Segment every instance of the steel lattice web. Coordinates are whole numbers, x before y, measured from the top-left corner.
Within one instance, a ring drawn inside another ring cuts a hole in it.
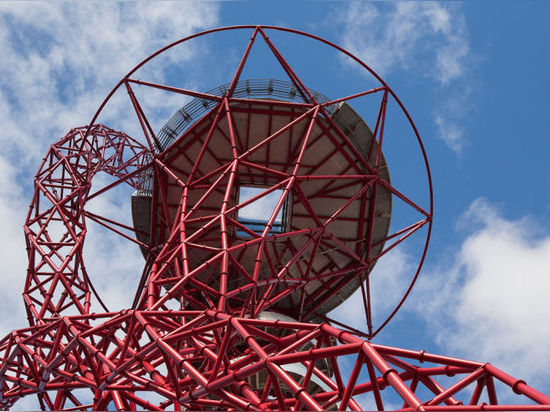
[[[382,150],[388,100],[393,98],[403,110],[426,157],[414,124],[391,89],[363,63],[344,50],[320,38],[293,30],[264,26],[243,26],[211,30],[183,39],[155,53],[130,72],[115,89],[126,88],[147,145],[98,123],[74,129],[50,148],[36,175],[34,195],[25,225],[29,267],[23,295],[30,327],[12,332],[0,342],[1,405],[7,410],[22,396],[37,395],[42,409],[67,410],[167,410],[360,410],[369,405],[380,410],[399,399],[403,410],[550,410],[550,398],[489,364],[380,345],[369,342],[397,312],[415,282],[426,252],[432,220],[430,183],[430,206],[427,211],[391,184]],[[253,33],[234,76],[223,93],[205,93],[133,79],[133,72],[161,53],[192,38],[226,30],[249,30]],[[350,56],[380,81],[381,86],[337,99],[318,101],[296,74],[267,35],[271,29],[316,39]],[[139,245],[147,259],[131,309],[110,313],[93,288],[83,262],[83,245],[90,220]],[[420,262],[404,295],[386,319],[377,324],[372,320],[370,273],[378,260],[424,227],[426,239]],[[207,103],[203,114],[168,142],[160,143],[133,89],[137,85],[189,96]],[[276,101],[234,94],[252,47],[262,38],[289,78],[298,99]],[[151,209],[145,229],[129,226],[85,209],[88,201],[122,184],[131,185]],[[336,117],[350,100],[371,95],[381,95],[376,124],[361,150]],[[360,287],[367,321],[365,333],[329,319],[325,313]],[[259,229],[238,218],[245,207],[274,193],[278,198]],[[383,213],[395,198],[415,211],[420,218],[404,228],[389,231],[389,217]],[[496,382],[520,396],[521,405],[500,405]],[[112,176],[114,181],[94,193],[91,180],[101,171]],[[259,187],[259,192],[248,200],[239,199],[239,186]],[[275,230],[279,214],[284,210],[286,220]],[[104,311],[95,314],[93,294]],[[258,128],[263,115],[270,127]]]

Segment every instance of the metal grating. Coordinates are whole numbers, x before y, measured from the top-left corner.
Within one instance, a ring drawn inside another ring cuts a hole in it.
[[[232,96],[238,98],[259,98],[278,99],[286,101],[294,101],[304,103],[305,101],[297,90],[293,83],[274,79],[249,79],[239,81],[236,86]],[[174,140],[179,136],[197,120],[216,105],[216,101],[200,98],[196,98],[181,108],[170,118],[157,135],[162,151]],[[229,89],[230,83],[225,83],[214,88],[205,93],[218,96],[224,96]],[[317,102],[322,103],[329,101],[329,98],[319,92],[308,89]],[[339,107],[339,103],[325,108],[328,114],[332,115],[335,110]]]

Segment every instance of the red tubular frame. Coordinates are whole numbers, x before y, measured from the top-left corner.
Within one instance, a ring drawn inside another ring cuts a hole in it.
[[[131,234],[135,230],[105,217],[101,222],[96,215],[87,212],[84,208],[87,201],[103,191],[90,195],[91,182],[96,172],[104,172],[120,179],[103,189],[107,190],[124,181],[135,188],[140,188],[139,173],[150,167],[151,153],[142,145],[130,137],[101,125],[96,125],[86,134],[86,128],[73,129],[62,140],[51,146],[36,175],[35,190],[24,227],[26,237],[29,268],[23,294],[29,325],[40,324],[42,319],[54,316],[62,316],[75,310],[81,314],[89,313],[93,288],[87,276],[82,254],[86,232],[86,217],[96,221],[118,234],[133,239],[116,227],[128,228]],[[64,230],[58,239],[52,238],[55,222],[62,222]]]
[[[221,408],[272,410],[281,406],[319,410],[336,406],[343,410],[362,410],[353,397],[367,393],[382,409],[385,394],[390,392],[404,400],[404,410],[430,410],[450,408],[460,410],[550,410],[550,398],[489,364],[374,344],[329,325],[235,317],[215,310],[201,311],[127,311],[97,315],[84,315],[44,320],[42,325],[15,331],[0,343],[2,362],[0,372],[3,382],[2,403],[6,407],[19,397],[38,392],[45,402],[62,410],[68,400],[67,389],[88,389],[94,398],[92,409],[103,409],[108,402],[124,404],[126,410],[133,402],[155,409],[178,405],[199,410],[216,397]],[[485,389],[491,399],[491,388],[484,383],[496,378],[513,392],[538,404],[494,405],[479,404],[476,399]],[[337,385],[327,369],[320,366],[351,355],[355,358],[346,386]],[[274,398],[270,400],[253,390],[247,381],[263,371],[272,378],[265,385],[284,384],[285,390],[275,389]],[[292,373],[292,365],[303,365],[310,377],[300,383]],[[163,402],[152,404],[136,395],[144,391],[154,392],[163,398]],[[451,399],[468,397],[471,386],[477,392],[468,406]],[[445,389],[437,380],[441,377],[448,379],[453,376],[456,382]],[[419,388],[423,387],[438,392],[429,400]],[[313,391],[308,387],[312,377],[323,384]],[[234,385],[245,390],[230,392]],[[55,401],[49,397],[49,393],[58,393]],[[361,372],[365,366],[370,372],[364,376]],[[95,327],[89,323],[93,320],[101,322]],[[130,342],[140,340],[138,347]],[[453,405],[439,405],[448,401]],[[175,372],[166,374],[166,368]]]
[[[489,364],[375,344],[369,341],[391,320],[410,292],[424,260],[431,232],[433,200],[430,172],[424,147],[413,121],[391,88],[364,63],[337,45],[307,33],[271,26],[236,26],[209,30],[180,40],[151,55],[125,76],[107,97],[88,126],[72,130],[50,148],[36,175],[34,195],[25,225],[29,267],[23,295],[30,327],[14,331],[0,341],[0,407],[7,409],[23,396],[36,394],[41,408],[59,410],[211,409],[234,410],[361,410],[360,397],[369,396],[379,410],[399,398],[405,410],[550,410],[550,397]],[[133,79],[132,75],[147,62],[168,49],[193,38],[227,30],[253,30],[226,94],[219,96]],[[97,295],[104,312],[93,313],[92,295],[95,291],[85,270],[82,253],[86,231],[86,217],[139,245],[149,253],[132,308],[117,313],[108,311]],[[319,104],[267,35],[271,29],[314,39],[350,57],[379,81],[381,86]],[[428,180],[429,209],[425,210],[379,176],[385,120],[385,106],[391,97],[405,114],[421,149]],[[376,328],[371,322],[369,271],[375,261],[426,225],[426,241],[411,283],[391,314]],[[216,105],[169,148],[162,148],[131,86],[138,85],[215,101]],[[133,239],[138,231],[121,223],[85,210],[86,202],[124,182],[143,190],[145,174],[154,171],[153,219],[149,244]],[[361,286],[369,333],[344,326],[342,330],[328,324],[266,318],[265,312],[298,291],[297,318],[323,317],[316,312],[319,306],[346,285],[351,273],[359,274],[366,284]],[[232,96],[254,43],[263,38],[305,102],[301,103],[237,98]],[[383,91],[372,147],[374,163],[368,163],[325,111],[330,105]],[[376,242],[371,239],[377,190],[385,189],[422,215],[420,220]],[[148,146],[95,122],[106,102],[124,84]],[[317,125],[351,165],[340,175],[316,175],[317,165],[305,165],[305,154],[314,143],[313,128]],[[258,113],[281,116],[275,105],[287,105],[288,123],[277,131],[270,126],[265,140],[250,148],[248,136],[240,136],[234,121],[235,114]],[[277,189],[282,192],[261,233],[254,232],[236,219],[237,211]],[[355,200],[361,204],[357,238],[366,237],[367,253],[330,233],[330,227],[343,213]],[[275,219],[292,192],[313,222],[311,228],[290,228],[286,233],[270,233]],[[249,158],[264,147],[268,153],[273,142],[284,133],[289,131],[288,160],[282,172],[274,162],[256,164]],[[240,174],[263,175],[266,191],[238,204],[232,200]],[[214,155],[209,145],[218,143],[230,146],[231,160],[217,159],[216,169],[200,174],[201,158]],[[495,378],[520,397],[521,405],[500,405],[494,383]],[[329,215],[318,214],[310,202],[314,196],[336,199],[340,206]],[[331,256],[321,269],[313,264],[316,256],[336,250],[349,260],[345,267],[339,267]],[[102,170],[117,180],[91,194],[92,177]],[[316,193],[307,195],[300,185],[312,180],[328,182]],[[171,161],[178,155],[187,156],[191,171],[187,174]],[[354,183],[362,186],[350,197],[338,196],[337,191]],[[185,152],[193,143],[200,142],[198,158],[192,161]],[[247,269],[241,260],[247,250],[254,253],[253,269]],[[249,233],[250,237],[235,243],[230,227]],[[190,251],[199,251],[207,257],[192,268]],[[222,198],[219,209],[204,206],[214,193]],[[306,296],[306,286],[314,281],[325,286]],[[370,248],[385,242],[385,247],[374,257],[370,257]],[[61,225],[64,231],[58,238],[53,237],[54,225]],[[179,202],[169,203],[169,191],[179,194]],[[286,247],[278,250],[271,245],[283,241]],[[217,131],[224,142],[211,142]],[[294,128],[301,123],[306,126],[300,135]],[[190,201],[193,190],[200,194],[198,200]],[[298,247],[288,240],[303,237]],[[226,122],[227,132],[223,132],[219,122]],[[267,186],[267,175],[277,181]],[[171,310],[169,304],[176,302],[179,310]],[[491,405],[479,402],[485,395]],[[341,367],[352,360],[348,370]]]

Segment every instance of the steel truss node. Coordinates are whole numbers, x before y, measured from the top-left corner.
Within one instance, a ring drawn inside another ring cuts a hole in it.
[[[235,317],[219,311],[128,311],[65,317],[46,320],[43,325],[15,331],[1,342],[3,393],[2,404],[8,408],[18,397],[38,393],[43,407],[56,410],[84,409],[104,410],[112,403],[119,411],[140,408],[155,410],[186,408],[191,409],[284,410],[288,409],[317,410],[363,410],[354,397],[368,395],[379,410],[384,410],[384,396],[391,391],[403,400],[403,410],[440,410],[449,408],[459,410],[548,410],[550,398],[489,364],[374,344],[329,325]],[[494,380],[500,381],[526,401],[531,400],[541,405],[499,405]],[[348,380],[342,377],[341,366],[348,358],[352,371]],[[89,394],[78,398],[70,393],[77,389],[86,389]],[[143,393],[156,393],[157,403],[146,401]],[[478,403],[485,393],[491,404]],[[465,396],[469,400],[466,405],[457,399]],[[439,381],[445,377],[446,387]]]
[[[432,221],[432,194],[430,172],[422,142],[407,111],[386,83],[355,56],[322,38],[294,30],[269,26],[241,26],[209,30],[175,42],[149,57],[124,77],[102,105],[89,126],[73,129],[49,149],[35,177],[33,199],[24,225],[29,263],[23,296],[30,327],[14,331],[0,341],[0,407],[7,410],[23,397],[36,394],[42,410],[361,410],[368,407],[383,410],[398,403],[401,410],[550,410],[550,398],[489,364],[375,344],[370,341],[393,317],[413,287],[427,251]],[[252,35],[230,84],[206,93],[134,79],[133,73],[157,55],[192,38],[230,30],[249,30]],[[381,86],[331,100],[307,88],[266,33],[272,30],[314,39],[350,57],[375,78]],[[146,260],[131,309],[110,312],[93,287],[83,261],[83,246],[90,220],[140,246]],[[391,182],[382,150],[386,121],[386,106],[393,99],[408,121],[426,167],[429,207],[424,209]],[[372,319],[370,275],[374,266],[383,256],[423,229],[425,238],[418,265],[405,292],[389,316],[377,325]],[[152,88],[195,98],[169,121],[157,137],[135,92],[136,87]],[[289,82],[269,80],[267,90],[275,91],[277,100],[262,95],[260,84],[240,79],[252,47],[261,38],[288,77]],[[95,122],[104,105],[118,89],[126,89],[146,144]],[[88,201],[126,183],[135,190],[132,200],[133,227],[87,209]],[[365,332],[328,318],[327,312],[360,287],[365,311]],[[278,199],[261,225],[242,219],[240,213],[250,204],[276,192]],[[356,98],[378,96],[377,120],[372,132],[348,104]],[[390,230],[391,202],[400,201],[419,216],[408,226]],[[92,180],[100,171],[111,176],[112,182],[94,192]],[[259,192],[246,201],[238,197],[241,186],[256,188]],[[499,404],[515,393],[521,405]],[[270,126],[261,128],[260,115]]]

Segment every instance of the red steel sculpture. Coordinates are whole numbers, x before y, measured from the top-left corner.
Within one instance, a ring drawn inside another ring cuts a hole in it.
[[[23,296],[30,327],[13,331],[0,342],[0,405],[7,410],[23,396],[36,395],[42,409],[65,410],[246,410],[355,410],[396,407],[406,410],[550,410],[550,398],[489,364],[381,345],[370,342],[395,314],[413,287],[426,253],[432,221],[432,194],[429,167],[417,129],[397,96],[376,73],[346,50],[314,35],[273,26],[236,26],[211,30],[182,39],[154,53],[124,77],[104,102],[89,126],[74,129],[50,148],[34,179],[34,194],[25,225],[29,265]],[[241,30],[252,34],[231,82],[206,93],[137,80],[133,76],[140,67],[164,52],[191,39],[215,33]],[[95,222],[139,245],[146,260],[132,307],[120,312],[109,312],[94,289],[82,258],[88,221]],[[380,84],[376,87],[332,100],[306,87],[267,34],[280,32],[313,39],[351,58]],[[402,111],[420,148],[427,173],[429,209],[423,208],[392,184],[382,148],[388,104],[392,100]],[[403,297],[386,319],[378,324],[372,318],[371,297],[375,292],[369,279],[376,262],[421,229],[425,240],[418,266]],[[126,88],[146,143],[94,122],[114,92]],[[157,134],[134,91],[139,86],[192,97]],[[132,197],[133,227],[87,210],[86,203],[123,183],[136,189]],[[289,80],[244,80],[240,78],[253,46],[263,40]],[[365,333],[326,315],[359,288],[364,302]],[[372,131],[347,102],[366,96],[377,97],[377,119]],[[393,202],[401,202],[419,217],[407,227],[389,230]],[[245,212],[253,203],[275,198],[263,220],[251,219]],[[113,183],[93,192],[92,180],[99,171],[113,176]],[[515,392],[519,405],[499,404],[499,399],[510,399]]]

